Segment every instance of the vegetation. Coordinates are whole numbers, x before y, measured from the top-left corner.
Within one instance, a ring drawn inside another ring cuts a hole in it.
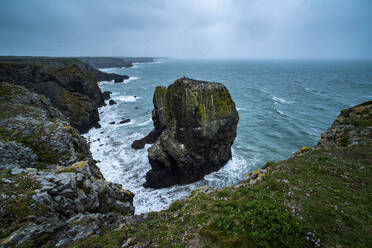
[[[147,244],[151,247],[311,247],[372,247],[372,237],[369,232],[372,228],[372,188],[367,186],[372,184],[372,142],[343,148],[324,148],[312,150],[285,161],[266,164],[267,174],[258,184],[252,186],[246,181],[242,181],[238,185],[209,192],[205,188],[194,192],[189,198],[173,203],[168,210],[151,214],[143,221],[138,224],[126,226],[120,230],[107,232],[101,236],[94,235],[80,242],[74,243],[71,247],[120,247],[128,239],[133,244]]]

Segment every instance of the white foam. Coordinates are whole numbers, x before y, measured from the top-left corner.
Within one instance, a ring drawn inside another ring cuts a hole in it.
[[[275,109],[274,107],[274,111],[283,116],[288,116],[288,115],[278,109]]]
[[[149,119],[141,123],[137,124],[137,126],[145,126],[151,123],[152,123],[152,118]]]
[[[137,80],[139,77],[131,77],[128,79],[124,80],[125,83],[129,83],[129,82]]]
[[[119,129],[114,130],[112,124],[102,125],[102,129],[92,129],[84,136],[91,141],[91,150],[95,160],[101,161],[97,164],[106,180],[122,184],[125,189],[132,191],[135,195],[134,199],[135,213],[139,214],[154,211],[159,211],[167,208],[174,201],[188,196],[192,191],[197,189],[204,185],[218,187],[222,187],[236,182],[242,179],[244,173],[250,171],[255,163],[254,157],[251,162],[247,162],[244,158],[237,156],[232,149],[233,158],[227,164],[218,171],[210,174],[200,181],[186,185],[178,185],[161,189],[155,189],[145,188],[142,186],[145,181],[146,174],[151,167],[148,161],[147,153],[147,149],[135,150],[131,149],[130,145],[135,140],[143,137],[146,133],[137,132],[125,137],[118,135]],[[115,116],[112,110],[108,109],[103,118],[110,116]],[[150,119],[140,124],[151,123]]]
[[[138,101],[136,100],[142,97],[132,96],[116,96],[115,95],[114,100],[118,100],[124,102],[133,102]]]
[[[287,102],[283,99],[275,96],[272,96],[272,98],[275,102],[279,102],[283,103]]]
[[[279,103],[293,104],[294,102],[295,101],[286,100],[282,98],[274,96],[273,94],[272,96],[272,100],[276,103],[281,102]]]
[[[110,80],[112,81],[99,81],[98,84],[100,86],[107,84],[111,84],[114,83],[114,80]]]

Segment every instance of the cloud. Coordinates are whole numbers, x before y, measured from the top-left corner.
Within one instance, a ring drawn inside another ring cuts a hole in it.
[[[76,55],[117,56],[121,55],[138,56],[205,57],[279,58],[372,58],[372,30],[369,23],[372,18],[372,1],[366,0],[254,0],[247,1],[229,0],[186,0],[182,1],[172,0],[140,0],[136,1],[118,0],[67,0],[61,1],[39,0],[5,0],[0,2],[0,54],[67,56]]]

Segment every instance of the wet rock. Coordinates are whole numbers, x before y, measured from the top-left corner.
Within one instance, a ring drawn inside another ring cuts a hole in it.
[[[114,78],[114,83],[120,83],[124,82],[124,78],[116,78],[115,80]]]
[[[154,126],[154,128],[148,135],[143,138],[139,140],[135,140],[132,144],[131,147],[135,149],[143,149],[146,144],[154,144],[165,128],[166,128],[165,117],[166,119],[165,108],[166,95],[167,89],[164,87],[157,86],[155,90],[153,97],[153,102],[154,108],[152,112],[152,118]]]
[[[157,129],[153,129],[148,135],[143,138],[139,140],[135,140],[132,144],[131,147],[134,149],[142,149],[144,148],[146,144],[151,144],[155,143],[159,136],[161,135],[162,131],[162,130]]]
[[[109,102],[109,105],[113,105],[118,103],[116,102],[115,101],[111,99]]]
[[[110,91],[105,91],[102,93],[104,100],[106,100],[110,99],[112,92]]]
[[[154,109],[152,118],[154,123],[154,129],[152,135],[151,133],[143,139],[132,144],[132,147],[140,147],[148,140],[152,141],[158,136],[155,143],[148,149],[148,156],[152,169],[147,173],[145,187],[159,188],[179,184],[191,183],[202,178],[207,174],[221,168],[231,157],[231,146],[235,138],[239,117],[234,104],[228,91],[222,84],[199,81],[187,78],[180,78],[167,88],[157,87],[154,94]]]
[[[115,121],[113,121],[108,124],[115,124]]]
[[[128,119],[123,119],[125,120],[120,121],[120,124],[124,124],[129,122],[132,120]]]

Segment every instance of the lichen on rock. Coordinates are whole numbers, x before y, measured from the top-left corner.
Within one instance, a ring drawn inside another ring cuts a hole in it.
[[[345,147],[350,145],[361,144],[366,143],[372,141],[372,101],[368,101],[353,107],[349,109],[345,109],[341,111],[341,112],[330,128],[324,133],[322,135],[316,147],[329,147],[334,146]]]

